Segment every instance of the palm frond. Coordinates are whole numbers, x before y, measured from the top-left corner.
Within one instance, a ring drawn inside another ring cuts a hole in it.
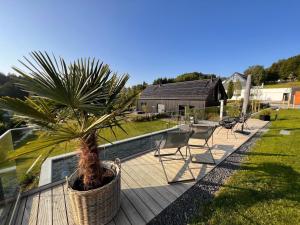
[[[9,111],[14,112],[18,115],[23,117],[26,118],[46,123],[55,123],[55,120],[49,112],[45,110],[47,108],[42,108],[38,106],[35,102],[28,98],[26,100],[22,100],[14,98],[8,97],[4,97],[0,98],[0,108]]]
[[[120,117],[129,105],[136,98],[137,93],[125,97],[121,96],[124,87],[129,78],[128,74],[120,76],[110,70],[109,66],[93,58],[83,59],[79,59],[69,64],[67,64],[63,58],[57,58],[41,52],[32,52],[28,58],[26,57],[20,62],[23,67],[22,70],[14,66],[14,70],[22,77],[17,80],[17,85],[26,91],[30,93],[30,97],[25,100],[14,99],[7,97],[0,98],[0,108],[6,110],[12,111],[18,116],[32,123],[47,129],[47,136],[40,138],[41,145],[37,146],[32,146],[28,152],[16,153],[12,158],[25,154],[75,139],[80,139],[100,129],[118,127],[126,132],[119,122]]]

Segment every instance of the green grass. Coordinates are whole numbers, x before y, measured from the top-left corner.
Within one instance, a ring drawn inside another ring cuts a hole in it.
[[[169,124],[163,120],[155,120],[157,121],[137,122],[124,122],[123,127],[126,130],[127,134],[118,128],[114,129],[115,134],[118,139],[117,140],[109,128],[102,131],[102,135],[108,140],[112,142],[118,140],[120,140],[144,134],[165,129],[171,126],[177,125],[174,123]],[[67,150],[64,143],[57,146],[48,147],[37,151],[35,151],[19,157],[15,160],[17,167],[17,173],[20,181],[22,182],[28,177],[24,175],[34,162],[39,156],[39,155],[44,154],[53,148],[53,150],[49,156],[54,156],[74,151],[78,148],[78,143],[75,141],[71,141],[67,146]],[[23,153],[28,151],[36,146],[40,145],[39,136],[43,133],[40,131],[38,131],[33,134],[23,141],[23,145],[21,144],[19,148],[16,149],[16,151],[10,151],[11,155]],[[36,165],[32,171],[31,174],[37,177],[34,182],[26,188],[29,189],[36,186],[38,182],[38,175],[40,171],[41,159]],[[108,143],[102,139],[98,139],[98,144]],[[7,165],[7,162],[4,163]]]
[[[293,225],[300,224],[300,110],[280,110],[277,121],[272,121],[270,129],[255,145],[248,154],[248,158],[243,163],[240,170],[234,174],[218,192],[212,202],[199,209],[199,215],[193,220],[192,224],[218,224],[222,225],[226,224],[230,225],[237,224],[286,224]],[[290,136],[279,135],[281,129],[289,130],[291,132]]]
[[[264,86],[264,88],[285,88],[296,87],[300,87],[300,81],[297,81],[293,82],[282,83],[274,84],[269,84]]]

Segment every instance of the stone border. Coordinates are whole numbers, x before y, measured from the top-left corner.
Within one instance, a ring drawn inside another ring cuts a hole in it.
[[[52,157],[47,158],[42,165],[41,168],[38,187],[48,184],[52,182],[52,165],[54,161],[60,160],[77,155],[79,153],[75,151],[68,153],[59,155]],[[151,136],[173,130],[177,129],[179,127],[178,125],[171,128],[166,129],[149,133],[125,139],[106,144],[100,145],[99,144],[98,148],[106,148],[113,145],[119,145],[124,143]],[[122,161],[125,161],[134,157],[135,157],[141,153],[137,153],[129,157],[122,159]]]
[[[183,194],[166,208],[157,216],[151,220],[148,224],[151,225],[180,225],[187,224],[192,218],[200,213],[199,208],[212,201],[215,194],[226,181],[235,171],[239,170],[241,164],[243,160],[247,157],[246,152],[250,151],[251,146],[261,137],[262,133],[263,133],[269,130],[265,128],[271,123],[268,123],[258,131],[246,142],[242,145],[224,160],[213,169],[205,176]]]

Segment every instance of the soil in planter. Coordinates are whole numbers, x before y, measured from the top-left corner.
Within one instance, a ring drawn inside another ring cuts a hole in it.
[[[115,178],[115,174],[110,170],[105,168],[103,168],[103,173],[102,177],[103,181],[102,180],[102,185],[98,187],[95,187],[94,189],[104,186],[109,183]],[[84,189],[83,180],[83,176],[82,176],[78,178],[74,183],[72,187],[75,190],[81,191],[85,191]]]

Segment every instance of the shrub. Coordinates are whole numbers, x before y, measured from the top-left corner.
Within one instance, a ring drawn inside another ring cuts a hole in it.
[[[169,118],[169,115],[166,113],[161,113],[157,114],[145,114],[137,115],[131,118],[131,121],[138,122],[152,121],[155,120],[165,118]]]
[[[260,115],[269,116],[271,115],[272,111],[271,109],[265,109],[267,110],[263,110],[260,114]]]

